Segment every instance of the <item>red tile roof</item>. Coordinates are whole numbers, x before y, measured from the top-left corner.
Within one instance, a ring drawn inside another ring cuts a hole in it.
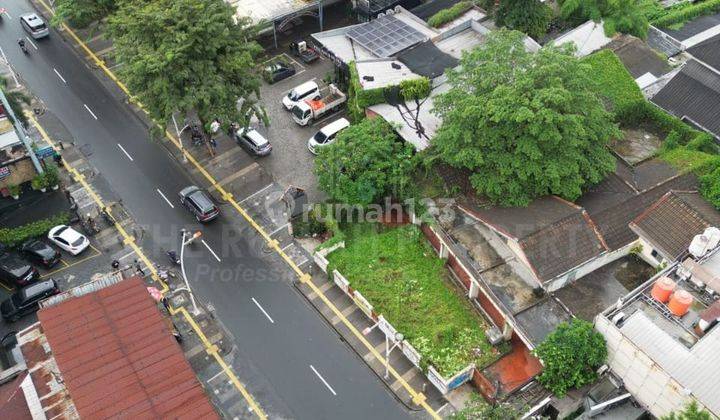
[[[38,316],[63,378],[80,416],[84,418],[107,418],[112,417],[137,418],[218,418],[216,413],[169,328],[140,278],[131,278],[89,294],[70,299],[39,311]]]

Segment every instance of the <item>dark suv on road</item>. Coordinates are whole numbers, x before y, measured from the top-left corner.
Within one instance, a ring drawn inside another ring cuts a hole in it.
[[[13,322],[18,320],[23,316],[36,311],[39,307],[39,302],[44,299],[60,293],[60,291],[55,280],[48,279],[22,288],[11,295],[11,297],[0,303],[0,309],[3,319]]]
[[[216,218],[220,212],[217,206],[212,201],[210,197],[207,193],[196,186],[189,186],[180,191],[179,195],[182,203],[196,218],[200,222],[207,222]]]
[[[29,263],[23,260],[16,255],[9,253],[3,253],[0,257],[0,281],[10,287],[22,287],[36,280],[39,276],[38,271]]]

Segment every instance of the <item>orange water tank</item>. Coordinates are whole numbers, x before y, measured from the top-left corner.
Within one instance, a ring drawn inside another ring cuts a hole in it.
[[[656,300],[660,302],[665,303],[670,299],[670,296],[676,287],[676,283],[671,279],[669,277],[663,276],[656,281],[652,288],[651,292],[651,296]]]
[[[671,298],[668,304],[668,308],[673,315],[680,317],[686,314],[693,302],[693,298],[691,294],[684,290],[680,289],[673,293]]]

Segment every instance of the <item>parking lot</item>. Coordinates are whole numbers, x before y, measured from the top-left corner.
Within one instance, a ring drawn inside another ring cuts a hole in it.
[[[279,183],[283,185],[294,185],[305,189],[308,194],[310,202],[317,201],[321,197],[313,171],[314,157],[307,149],[307,142],[321,127],[344,116],[344,111],[337,112],[322,118],[306,127],[301,127],[293,121],[291,115],[281,104],[281,98],[287,94],[292,88],[312,79],[320,84],[327,74],[333,72],[333,65],[331,61],[323,58],[311,64],[299,63],[287,54],[280,54],[279,58],[291,63],[295,66],[297,71],[294,76],[271,85],[264,83],[261,89],[261,97],[270,118],[270,126],[258,129],[269,139],[273,146],[273,150],[270,156],[259,159],[258,163]]]

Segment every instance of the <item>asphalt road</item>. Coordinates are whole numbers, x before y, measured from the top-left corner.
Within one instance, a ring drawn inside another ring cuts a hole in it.
[[[191,183],[190,178],[160,145],[151,142],[146,128],[126,107],[111,94],[55,31],[46,39],[29,43],[30,54],[24,55],[15,41],[25,35],[19,23],[20,14],[33,11],[31,6],[23,0],[3,1],[12,19],[5,17],[0,25],[0,45],[11,64],[29,89],[43,101],[49,110],[60,118],[78,144],[92,145],[91,163],[102,172],[138,223],[145,226],[150,234],[142,245],[157,259],[163,258],[163,249],[177,249],[179,228],[202,229],[205,245],[197,242],[187,251],[186,264],[193,288],[201,299],[212,302],[218,316],[235,337],[245,364],[251,365],[258,380],[240,371],[239,376],[271,418],[327,419],[406,418],[408,414],[357,356],[338,337],[293,288],[289,272],[275,256],[261,251],[262,243],[248,225],[231,225],[227,214],[233,211],[230,207],[221,206],[226,215],[206,226],[200,226],[177,202],[177,192]]]

